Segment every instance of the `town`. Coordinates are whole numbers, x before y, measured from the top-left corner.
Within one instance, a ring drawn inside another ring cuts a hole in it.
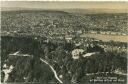
[[[93,80],[96,76],[100,77],[105,76],[111,77],[116,76],[117,78],[121,78],[125,80],[123,84],[125,84],[127,77],[126,78],[127,70],[127,46],[128,38],[127,40],[128,35],[127,20],[127,13],[94,14],[83,14],[71,13],[63,11],[54,11],[44,10],[40,11],[34,10],[23,10],[19,11],[3,11],[1,15],[2,15],[1,20],[1,60],[1,76],[2,82],[15,82],[36,83],[40,83],[47,84],[52,82],[57,83],[63,84],[90,83],[90,80]]]

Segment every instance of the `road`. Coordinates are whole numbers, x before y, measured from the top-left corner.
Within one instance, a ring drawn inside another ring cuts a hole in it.
[[[58,76],[57,73],[51,65],[46,61],[41,58],[40,59],[40,60],[49,66],[53,72],[56,79],[61,83],[63,83]]]

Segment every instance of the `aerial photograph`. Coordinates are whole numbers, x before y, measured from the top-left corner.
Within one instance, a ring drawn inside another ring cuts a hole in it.
[[[7,1],[1,1],[1,28],[0,37],[1,35],[0,41],[1,57],[0,61],[1,67],[0,79],[2,84],[127,84],[127,55],[128,49],[127,51],[128,35],[128,2],[122,1],[118,1],[114,2],[110,1],[106,2],[100,1],[99,2],[93,1],[94,2],[86,1],[70,1],[66,2],[62,1]]]

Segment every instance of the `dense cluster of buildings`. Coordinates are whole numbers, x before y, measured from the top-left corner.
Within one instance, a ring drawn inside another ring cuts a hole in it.
[[[53,12],[55,11],[49,12],[51,11],[47,12],[45,11],[44,13],[43,11],[41,12],[36,13],[32,12],[22,13],[6,14],[2,13],[2,19],[1,24],[2,24],[1,28],[3,32],[6,31],[7,31],[7,34],[12,33],[17,33],[21,34],[25,33],[35,35],[39,35],[53,37],[59,37],[67,35],[68,36],[76,34],[92,33],[103,34],[111,34],[126,35],[128,30],[127,25],[127,21],[126,16],[125,14],[119,15],[118,14],[112,15],[111,14],[105,15],[96,15],[98,14],[90,15],[80,15],[70,14],[62,12]]]

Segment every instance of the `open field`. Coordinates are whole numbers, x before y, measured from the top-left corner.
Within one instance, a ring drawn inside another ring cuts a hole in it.
[[[128,35],[123,35],[125,36],[121,35],[110,35],[96,34],[88,34],[90,33],[81,35],[81,37],[88,37],[93,38],[107,42],[108,41],[115,41],[124,42],[128,42]]]

